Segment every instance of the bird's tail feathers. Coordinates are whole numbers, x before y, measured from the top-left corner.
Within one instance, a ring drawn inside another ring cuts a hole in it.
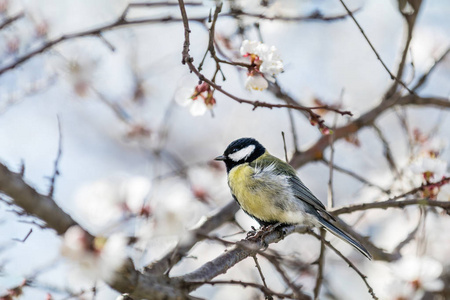
[[[358,242],[352,238],[347,234],[324,218],[320,217],[319,221],[324,228],[333,234],[349,244],[359,251],[359,252],[365,256],[370,260],[372,260],[372,257],[370,253]]]

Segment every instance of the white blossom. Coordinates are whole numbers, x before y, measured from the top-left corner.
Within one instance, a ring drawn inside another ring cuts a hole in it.
[[[61,250],[61,254],[68,259],[73,265],[74,273],[81,277],[80,279],[87,282],[101,279],[107,281],[111,279],[115,272],[123,265],[127,256],[126,252],[127,242],[126,237],[120,234],[115,234],[106,239],[97,237],[90,243],[87,233],[78,226],[71,226],[64,235]]]
[[[439,179],[442,177],[446,170],[447,166],[447,162],[437,158],[433,157],[431,157],[421,156],[411,163],[410,168],[411,171],[416,174],[423,174],[428,172],[432,174],[435,179]]]
[[[269,46],[260,42],[254,41],[244,40],[240,49],[241,55],[246,56],[250,56],[252,67],[249,71],[245,84],[247,89],[263,90],[268,87],[268,81],[275,82],[274,76],[282,72],[283,70],[283,64],[278,54],[275,46]]]
[[[123,216],[130,213],[138,215],[142,212],[145,204],[145,200],[150,192],[151,188],[151,183],[147,178],[138,176],[119,178],[121,177],[102,179],[82,187],[75,196],[75,200],[82,216],[84,216],[90,224],[98,228],[102,229],[108,226],[113,222],[117,221]]]
[[[441,187],[439,192],[437,196],[437,200],[442,201],[450,201],[450,183],[447,183]]]
[[[283,64],[277,52],[277,50],[275,46],[270,47],[270,48],[263,44],[260,48],[262,48],[260,54],[259,53],[260,58],[262,61],[262,63],[260,67],[260,71],[263,73],[271,75],[276,75],[282,72],[283,70]]]
[[[195,88],[182,88],[176,93],[175,98],[176,102],[180,105],[186,107],[188,107],[191,114],[191,115],[196,116],[201,116],[205,114],[208,109],[207,105],[205,103],[201,97],[194,97],[192,96],[196,93]]]
[[[420,299],[419,297],[423,295],[423,294],[424,293],[415,291],[412,285],[412,284],[406,282],[398,281],[394,281],[392,282],[386,286],[386,290],[384,291],[388,296],[390,300],[410,299],[411,300]]]
[[[242,43],[240,50],[241,55],[244,56],[248,55],[249,54],[254,54],[259,55],[260,45],[261,47],[262,43],[258,41],[254,41],[244,40]]]
[[[447,148],[448,144],[448,140],[442,138],[434,137],[425,142],[422,149],[424,152],[433,153],[440,153],[445,149]]]
[[[72,226],[65,232],[62,246],[61,251],[64,256],[73,260],[77,260],[81,259],[84,254],[86,247],[86,233],[83,229],[78,226]]]
[[[439,278],[442,272],[443,268],[440,262],[429,257],[424,257],[409,256],[401,258],[401,260],[392,265],[392,272],[400,279],[406,282],[414,285],[415,289],[429,291],[440,291],[443,287],[443,281]]]
[[[261,75],[259,74],[254,74],[256,75],[251,75],[247,77],[245,84],[245,87],[249,90],[251,90],[252,89],[261,91],[266,89],[268,87],[268,83],[266,79]]]

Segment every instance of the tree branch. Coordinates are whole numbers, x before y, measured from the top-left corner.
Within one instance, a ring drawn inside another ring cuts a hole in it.
[[[295,232],[300,233],[304,233],[307,231],[307,227],[299,225],[295,226],[291,225],[291,226],[282,227],[267,233],[264,237],[254,240],[243,240],[237,243],[234,247],[213,260],[208,262],[193,272],[187,274],[182,277],[185,281],[193,283],[200,283],[204,281],[208,281],[225,272],[239,262],[248,257],[257,254],[259,250],[264,248],[271,243],[276,243],[282,240],[285,236]],[[193,289],[197,288],[198,286],[194,284]]]
[[[450,107],[450,101],[444,98],[432,97],[420,97],[412,94],[404,96],[397,96],[400,98],[392,97],[386,101],[382,101],[379,105],[367,112],[357,119],[345,125],[334,130],[334,139],[336,141],[358,131],[362,128],[370,125],[387,110],[395,106],[417,105],[426,106],[431,106],[449,109]],[[323,159],[323,152],[329,145],[329,138],[326,136],[322,136],[318,141],[307,150],[300,153],[295,153],[290,162],[293,167],[298,168],[311,161],[319,160]]]
[[[402,208],[413,205],[422,205],[434,207],[439,207],[445,210],[450,210],[450,202],[446,201],[440,201],[424,199],[413,199],[400,201],[390,200],[379,202],[365,203],[352,205],[332,210],[332,213],[337,215],[342,214],[351,213],[357,211],[362,211],[372,209]]]
[[[4,165],[0,163],[0,191],[12,198],[15,204],[23,209],[26,213],[37,217],[45,222],[48,227],[54,229],[60,235],[64,233],[69,227],[77,224],[72,218],[59,207],[51,197],[45,196],[40,194],[23,180],[22,175],[11,171]]]
[[[326,22],[333,21],[337,21],[345,19],[350,15],[348,13],[332,16],[325,16],[319,11],[315,11],[308,15],[304,16],[295,16],[291,17],[278,15],[270,17],[263,14],[258,14],[254,13],[246,12],[239,8],[232,8],[229,13],[223,14],[223,16],[229,16],[233,17],[240,16],[244,16],[256,18],[261,20],[280,21],[292,22],[293,21],[328,21]],[[352,13],[356,13],[361,10],[359,8],[352,11]]]

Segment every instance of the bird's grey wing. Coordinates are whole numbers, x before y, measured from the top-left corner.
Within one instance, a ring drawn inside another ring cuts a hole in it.
[[[297,176],[291,176],[289,179],[290,184],[293,191],[296,197],[301,200],[311,205],[312,206],[318,211],[323,213],[335,221],[335,219],[332,215],[327,212],[325,207],[323,203],[313,195],[313,194],[303,183]]]

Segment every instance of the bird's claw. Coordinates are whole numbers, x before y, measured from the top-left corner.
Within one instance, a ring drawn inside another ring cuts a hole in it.
[[[258,232],[256,230],[252,230],[248,232],[247,231],[246,239],[250,239],[256,236]]]
[[[247,239],[250,239],[255,240],[259,238],[260,238],[263,240],[269,234],[279,226],[282,224],[280,223],[274,223],[276,224],[265,225],[261,226],[259,230],[255,230],[255,229],[252,225],[252,229],[254,230],[248,232],[247,235]],[[263,250],[267,249],[268,245],[264,243],[264,247]]]

